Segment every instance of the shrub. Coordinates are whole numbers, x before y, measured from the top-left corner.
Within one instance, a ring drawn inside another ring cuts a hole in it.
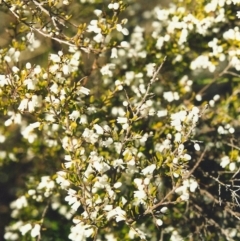
[[[2,46],[0,50],[0,95],[1,121],[0,132],[2,177],[1,181],[8,196],[14,196],[15,200],[10,203],[11,219],[5,228],[5,240],[141,240],[237,240],[239,231],[239,164],[240,160],[238,143],[239,125],[239,75],[240,65],[239,54],[240,33],[236,8],[240,2],[236,0],[206,1],[178,1],[163,7],[154,2],[144,7],[145,2],[125,1],[69,0],[29,1],[1,0],[2,30]]]

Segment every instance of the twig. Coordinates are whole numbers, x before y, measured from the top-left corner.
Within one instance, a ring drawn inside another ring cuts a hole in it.
[[[228,71],[232,66],[231,61],[230,61],[223,71],[215,77],[213,79],[210,83],[204,86],[197,94],[198,95],[200,95],[206,90],[215,82],[219,79],[218,78],[223,76],[223,75],[228,73]]]
[[[210,219],[204,216],[203,216],[206,222],[209,223],[209,224],[214,226],[221,231],[221,233],[228,239],[226,240],[233,241],[235,241],[230,237],[229,236],[225,230],[226,229],[224,229],[212,218],[210,218]],[[203,209],[199,206],[196,204],[194,204],[194,206],[199,212],[200,213],[204,213]]]
[[[141,110],[142,105],[145,103],[151,87],[152,85],[156,80],[157,76],[162,68],[163,65],[166,60],[167,57],[165,55],[164,59],[161,64],[158,68],[154,73],[153,76],[150,81],[147,87],[147,88],[146,92],[137,108],[137,110],[135,114],[137,115],[135,116],[138,116]]]
[[[37,32],[41,35],[47,38],[49,38],[58,42],[61,44],[64,44],[73,47],[79,48],[87,53],[91,52],[89,51],[96,52],[101,52],[101,50],[95,50],[90,47],[77,46],[77,45],[72,43],[68,40],[61,39],[56,37],[52,36],[52,34],[45,33],[45,32],[40,29],[33,27],[32,24],[28,23],[25,21],[20,19],[20,17],[6,2],[2,2],[7,6],[10,11],[18,20],[18,21],[22,23],[31,29],[31,31],[33,31]],[[54,20],[51,17],[52,21]]]
[[[207,196],[216,203],[220,205],[220,201],[216,199],[213,195],[206,190],[204,190],[200,189],[200,193],[204,196],[204,195]],[[240,220],[240,213],[232,211],[228,206],[225,206],[224,209],[233,216],[239,220]]]
[[[49,209],[50,203],[50,199],[49,199],[47,204],[45,208],[44,209],[43,214],[42,212],[41,223],[40,227],[42,227],[44,220],[45,217],[48,209]],[[37,241],[40,241],[41,239],[41,231],[38,236]]]
[[[153,206],[145,211],[144,214],[145,215],[149,214],[150,213],[155,209],[164,204],[166,204],[166,202],[163,202],[170,197],[181,184],[182,183],[179,183],[158,203]],[[206,147],[205,149],[200,157],[194,166],[183,178],[183,180],[187,180],[193,173],[199,165],[201,161],[202,161],[207,149]]]

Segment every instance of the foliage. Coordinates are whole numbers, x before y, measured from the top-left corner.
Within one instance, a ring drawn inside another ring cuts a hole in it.
[[[0,116],[2,123],[0,127],[0,163],[3,170],[13,170],[0,176],[9,193],[17,198],[10,203],[11,219],[5,228],[4,240],[72,240],[76,241],[95,240],[237,240],[239,236],[239,170],[240,164],[239,145],[239,107],[240,34],[236,9],[240,1],[236,0],[188,1],[177,1],[166,7],[152,4],[144,11],[140,2],[132,0],[125,1],[70,0],[1,0],[1,15],[8,19],[0,26],[6,30],[1,34],[4,40],[0,52]],[[10,180],[15,180],[13,189]]]

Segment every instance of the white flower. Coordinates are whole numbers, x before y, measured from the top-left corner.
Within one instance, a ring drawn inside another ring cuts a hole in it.
[[[27,79],[26,80],[25,78],[24,83],[27,87],[27,89],[32,90],[34,90],[36,87],[37,80],[35,78],[34,80],[29,78]]]
[[[163,207],[163,209],[162,207],[160,211],[163,213],[166,213],[168,209],[167,207]]]
[[[35,36],[33,32],[32,31],[30,32],[26,35],[26,37],[28,41],[28,47],[30,51],[32,51],[37,48],[41,45],[41,42],[35,38]]]
[[[193,124],[197,123],[197,122],[199,118],[199,113],[200,111],[198,107],[194,106],[187,116],[187,120],[189,121],[191,120]]]
[[[127,130],[129,126],[129,125],[130,124],[126,123],[122,125],[122,128],[125,130]]]
[[[150,178],[146,177],[143,181],[144,186],[145,185],[149,185],[150,181]]]
[[[64,158],[67,162],[64,163],[64,164],[67,169],[72,167],[73,163],[72,164],[72,159],[70,155],[65,155],[65,158]]]
[[[197,94],[195,98],[197,101],[201,101],[202,100],[202,96],[199,94]]]
[[[36,133],[33,132],[34,129],[39,127],[40,126],[40,122],[37,122],[33,123],[27,126],[28,127],[23,127],[21,131],[21,133],[25,139],[28,139],[29,143],[33,143],[37,137]]]
[[[59,92],[58,85],[59,84],[55,83],[50,87],[50,91],[56,94]]]
[[[86,141],[93,144],[97,142],[98,140],[98,136],[95,132],[94,134],[94,131],[87,128],[86,127],[82,135],[85,139]]]
[[[208,68],[210,72],[214,72],[216,68],[216,66],[210,61],[208,56],[201,55],[196,58],[196,59],[191,62],[190,67],[193,70],[200,68],[206,69]]]
[[[163,98],[167,100],[169,102],[171,102],[175,100],[179,100],[179,98],[180,98],[178,93],[177,92],[167,91],[169,92],[164,92],[163,94]]]
[[[28,101],[30,100],[27,99],[23,99],[20,104],[18,108],[20,111],[23,111],[28,108]]]
[[[221,126],[219,126],[217,131],[218,131],[219,134],[227,134],[227,131]]]
[[[104,132],[103,128],[99,125],[98,124],[94,124],[94,129],[96,130],[97,134],[102,135]]]
[[[57,175],[56,182],[61,185],[62,188],[68,188],[66,187],[70,186],[70,182],[66,179],[66,172],[60,171],[56,173],[58,174]]]
[[[119,3],[110,3],[108,6],[109,9],[112,9],[117,10],[119,7]]]
[[[76,110],[75,110],[70,114],[69,115],[69,119],[70,119],[74,121],[76,121],[80,116],[80,112]]]
[[[69,65],[64,64],[62,68],[62,71],[64,75],[68,75],[69,74],[71,69]]]
[[[166,110],[161,110],[157,112],[157,116],[160,117],[168,116],[167,115],[168,111]]]
[[[236,130],[232,127],[230,127],[228,131],[229,131],[230,134],[233,134],[235,131]]]
[[[122,48],[129,48],[130,46],[130,44],[126,41],[122,41],[120,44]]]
[[[92,114],[97,112],[96,107],[92,106],[91,106],[87,108],[88,114]]]
[[[136,205],[143,204],[145,204],[145,199],[146,201],[147,196],[146,192],[143,190],[137,190],[139,191],[134,191],[134,197],[136,200]]]
[[[182,154],[182,153],[184,150],[184,144],[180,144],[178,147],[178,153],[181,154]]]
[[[49,71],[50,73],[55,74],[60,68],[61,67],[57,64],[53,64],[55,65],[51,65],[49,68]]]
[[[116,223],[117,222],[121,221],[126,220],[126,212],[119,207],[116,207],[116,208],[109,211],[107,215],[107,219],[109,220],[113,217],[117,218],[116,219]]]
[[[183,186],[178,187],[175,191],[177,194],[180,194],[180,198],[184,201],[188,200],[189,198],[189,194],[187,190],[187,187],[183,185]]]
[[[137,228],[132,228],[130,229],[128,234],[129,238],[134,240],[135,238],[135,236],[140,237],[141,240],[146,240],[146,234],[144,232]]]
[[[93,228],[89,225],[86,225],[79,220],[77,219],[73,219],[73,221],[76,225],[71,227],[71,230],[69,235],[68,238],[73,241],[85,241],[86,239],[87,238],[91,236],[94,232]]]
[[[156,165],[154,164],[152,164],[142,170],[142,174],[145,176],[149,174],[153,174],[153,172],[156,168]]]
[[[63,4],[65,5],[69,5],[69,1],[67,0],[63,0]]]
[[[235,162],[231,162],[229,165],[229,169],[230,171],[234,171],[236,168],[236,163]]]
[[[146,132],[142,137],[137,135],[135,136],[136,140],[138,138],[140,138],[139,141],[142,145],[146,145],[145,144],[148,138],[148,134]]]
[[[143,183],[142,179],[138,178],[136,178],[135,177],[134,182],[138,188],[139,190],[140,188],[143,189],[144,188],[143,184],[141,183]]]
[[[42,96],[41,95],[37,96],[39,95],[33,95],[32,98],[32,100],[31,100],[34,107],[41,107],[42,105]]]
[[[106,147],[108,147],[113,143],[113,139],[110,137],[108,137],[108,139],[104,141],[102,141],[102,145]]]
[[[117,119],[117,123],[124,124],[128,123],[128,119],[125,117],[118,117]]]
[[[29,125],[34,129],[34,128],[38,128],[39,127],[41,123],[39,122],[35,122]]]
[[[10,79],[5,75],[0,75],[0,86],[2,87],[6,85],[9,85],[10,81]]]
[[[77,210],[81,204],[78,200],[77,196],[76,191],[70,188],[68,191],[68,196],[65,197],[65,201],[67,201],[69,205],[70,205],[73,210],[77,211]]]
[[[36,190],[32,189],[29,189],[28,192],[29,195],[32,196],[36,194]]]
[[[31,99],[28,103],[28,111],[31,113],[35,110],[35,106],[32,100]]]
[[[87,118],[87,116],[85,115],[81,115],[79,123],[82,124],[87,124],[88,123]]]
[[[118,58],[117,49],[118,48],[112,48],[111,53],[111,54],[110,58]]]
[[[162,226],[163,222],[161,219],[158,219],[157,218],[156,223],[158,226]]]
[[[192,179],[185,180],[183,181],[183,185],[178,187],[179,188],[176,188],[175,192],[179,194],[180,194],[180,198],[184,201],[188,200],[189,199],[189,195],[188,188],[191,192],[195,192],[195,191],[198,186],[198,184],[194,179],[190,178]]]
[[[100,15],[101,17],[102,11],[103,10],[96,9],[93,11],[95,15],[99,17]]]
[[[184,159],[188,161],[191,160],[191,156],[189,154],[185,153],[182,157]]]
[[[13,66],[12,69],[13,73],[17,73],[19,70],[19,68],[15,66]]]
[[[122,159],[117,159],[115,160],[114,160],[112,164],[114,168],[119,167],[122,169],[124,169],[123,163],[124,165],[124,163]]]
[[[110,168],[110,167],[103,159],[103,157],[99,156],[98,156],[96,152],[92,151],[90,154],[89,159],[90,159],[92,163],[92,167],[96,170],[101,173],[103,173],[109,170]]]
[[[7,54],[4,58],[5,61],[7,62],[11,62],[11,56],[10,58]]]
[[[127,28],[123,28],[121,24],[117,24],[116,27],[117,31],[121,32],[123,35],[129,35],[129,32]]]
[[[112,69],[115,69],[115,64],[109,63],[107,64],[100,69],[101,74],[104,75],[108,75],[110,77],[114,76],[113,75]]]
[[[23,236],[32,229],[32,225],[28,223],[29,224],[26,224],[18,229],[20,230],[20,231]]]
[[[97,176],[98,181],[95,182],[94,187],[98,189],[101,189],[109,187],[108,178],[106,174],[102,175],[104,176],[98,177]]]
[[[61,57],[60,59],[59,55],[55,54],[50,54],[50,60],[56,63],[62,62],[61,61]]]
[[[154,73],[156,65],[155,63],[150,63],[146,65],[147,75],[148,77],[152,77]]]
[[[173,159],[173,163],[176,164],[178,164],[179,160],[178,158],[174,157]]]
[[[0,135],[0,143],[4,143],[6,139],[6,136],[5,136],[1,134]]]
[[[184,239],[180,236],[176,230],[175,229],[172,233],[171,238],[170,236],[170,241],[183,241]]]
[[[82,86],[81,86],[78,92],[78,94],[83,93],[81,94],[89,95],[90,91],[90,90]]]
[[[181,142],[181,140],[182,136],[180,132],[177,132],[175,135],[175,142]]]
[[[34,69],[34,74],[40,74],[41,72],[42,71],[40,66],[38,64]]]
[[[190,179],[189,182],[188,186],[189,184],[189,189],[191,192],[195,192],[196,188],[197,190],[198,184],[194,179]]]
[[[171,126],[176,127],[174,128],[178,131],[181,131],[182,129],[182,122],[186,119],[187,115],[187,112],[185,111],[179,111],[179,112],[172,114],[171,115]]]
[[[122,149],[122,143],[118,142],[114,142],[115,150],[119,155]],[[120,160],[122,160],[121,158]]]
[[[31,69],[31,64],[32,63],[28,62],[26,64],[26,69]]]
[[[88,25],[87,31],[89,32],[93,32],[97,34],[102,32],[101,31],[101,30],[98,26],[98,20],[92,20],[90,21],[90,25]]]
[[[28,204],[27,200],[25,196],[22,196],[20,197],[16,200],[11,203],[10,206],[12,209],[21,209],[28,206]]]
[[[122,183],[120,182],[118,182],[114,184],[114,188],[117,189],[121,187],[122,185]]]
[[[98,43],[99,43],[103,42],[104,38],[104,36],[100,33],[98,33],[95,37],[94,35],[94,39],[93,37],[94,41],[96,41]]]
[[[197,142],[196,144],[195,142],[194,147],[196,151],[200,151],[200,146]]]
[[[239,19],[240,17],[240,11],[237,11],[236,17],[237,16]]]
[[[7,115],[10,116],[12,116],[4,122],[5,127],[6,126],[9,126],[13,123],[17,124],[21,124],[22,122],[22,118],[21,114],[17,113],[19,114],[15,114],[14,112],[10,111],[8,111]]]
[[[180,37],[178,41],[178,45],[180,45],[180,46],[186,42],[187,42],[188,32],[189,31],[185,28],[183,29],[182,29]]]
[[[106,211],[111,211],[113,209],[113,205],[104,205],[106,206],[102,209]]]
[[[42,176],[41,178],[41,182],[39,183],[37,189],[42,189],[44,188],[49,189],[53,189],[55,187],[55,183],[51,180],[50,176]]]
[[[224,169],[230,162],[230,158],[227,156],[225,156],[221,158],[221,162],[220,164]]]
[[[36,237],[39,236],[41,227],[39,224],[36,224],[32,230],[31,231],[31,235],[32,237]]]

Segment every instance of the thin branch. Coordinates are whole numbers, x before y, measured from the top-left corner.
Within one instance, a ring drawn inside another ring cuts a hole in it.
[[[44,220],[45,217],[50,205],[50,199],[49,199],[47,204],[45,208],[44,209],[43,213],[42,214],[41,221],[41,225],[40,226],[42,227]],[[41,231],[38,236],[37,241],[40,241],[41,239]]]
[[[64,44],[73,47],[79,48],[85,52],[87,53],[94,52],[100,52],[103,50],[97,50],[93,49],[90,47],[77,46],[77,45],[72,43],[68,40],[61,39],[56,37],[52,36],[52,34],[46,33],[42,30],[34,27],[33,28],[32,24],[28,23],[25,21],[20,19],[20,17],[8,4],[4,2],[5,4],[13,15],[18,19],[18,21],[22,23],[31,29],[31,31],[34,31],[47,38],[49,38],[58,42],[61,44]],[[52,17],[51,19],[53,20]],[[65,38],[67,38],[66,36]]]
[[[210,218],[210,219],[204,216],[203,216],[206,222],[210,224],[211,225],[215,226],[218,230],[220,230],[223,235],[228,239],[226,240],[233,241],[234,241],[225,230],[226,229],[224,229],[212,218]],[[203,207],[201,207],[196,204],[194,204],[194,206],[199,212],[200,213],[204,213],[203,209],[201,208]]]
[[[213,79],[210,83],[204,86],[197,94],[198,95],[200,95],[206,90],[215,82],[217,81],[220,76],[221,78],[224,74],[228,74],[229,73],[228,71],[232,66],[231,61],[230,61],[223,71],[220,73],[215,77]]]
[[[206,190],[204,190],[200,189],[200,193],[204,196],[208,196],[211,200],[220,205],[220,201],[217,199],[210,193]],[[240,220],[240,213],[236,212],[235,212],[232,210],[227,206],[225,206],[224,209],[225,210],[230,214],[239,220]]]
[[[145,103],[147,98],[149,94],[150,89],[153,83],[156,81],[157,77],[157,76],[162,68],[164,63],[165,63],[167,57],[165,55],[164,59],[161,64],[158,68],[154,73],[152,78],[151,79],[147,87],[147,88],[146,92],[137,108],[137,110],[135,114],[137,115],[135,116],[138,116],[141,110],[142,105]]]
[[[153,206],[145,211],[144,214],[145,215],[149,214],[150,213],[155,209],[167,203],[165,202],[164,201],[170,197],[181,184],[182,183],[179,183],[158,203]],[[194,166],[183,178],[183,180],[187,180],[193,173],[199,165],[201,161],[202,161],[207,149],[206,147],[205,149],[200,157]]]

